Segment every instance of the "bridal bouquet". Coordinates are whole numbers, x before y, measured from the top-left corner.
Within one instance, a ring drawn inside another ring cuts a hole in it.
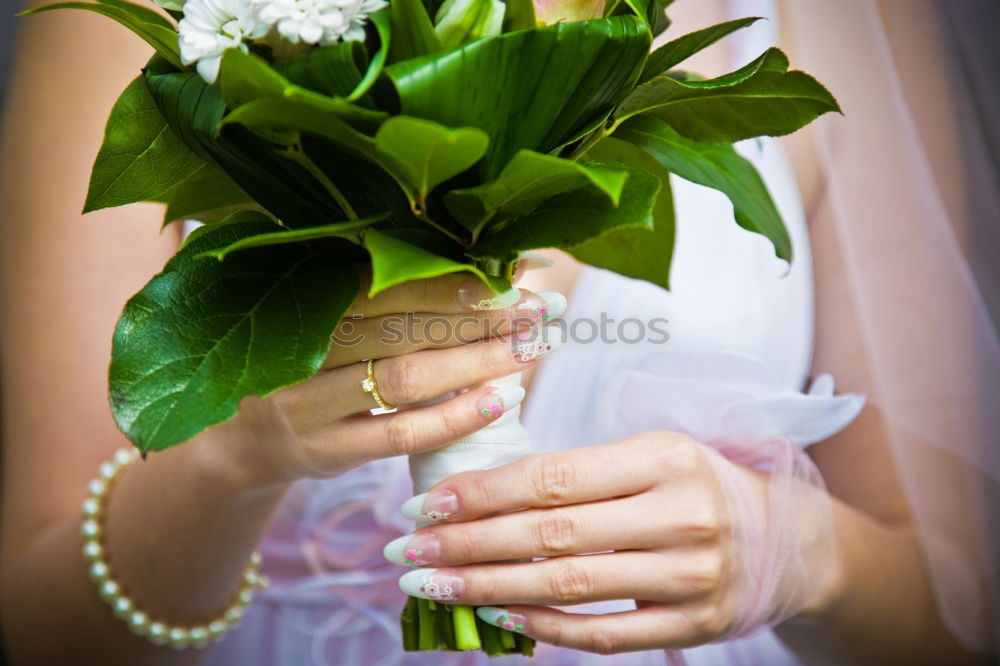
[[[108,398],[118,426],[143,453],[172,447],[235,415],[242,397],[269,394],[316,374],[331,345],[331,335],[359,289],[356,264],[371,263],[371,295],[406,281],[467,270],[497,292],[507,291],[522,251],[559,247],[584,262],[667,287],[675,226],[669,174],[720,190],[732,201],[736,224],[770,239],[778,256],[791,260],[791,240],[759,175],[731,144],[751,137],[788,134],[838,106],[826,89],[773,48],[735,72],[707,80],[676,68],[689,56],[757,19],[734,20],[676,38],[651,52],[652,38],[668,27],[666,0],[233,0],[156,0],[166,14],[122,0],[58,2],[25,13],[71,8],[96,12],[117,21],[147,41],[157,52],[114,104],[93,169],[85,212],[145,200],[166,203],[165,223],[192,218],[203,222],[162,270],[126,304],[114,336]],[[484,649],[491,654],[531,653],[531,639],[476,622],[470,609],[411,600],[403,619],[406,649]],[[418,489],[437,481],[424,463],[413,468]],[[463,466],[486,465],[467,444]]]

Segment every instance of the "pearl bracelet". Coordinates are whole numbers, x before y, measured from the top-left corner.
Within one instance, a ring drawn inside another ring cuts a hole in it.
[[[109,490],[123,469],[139,456],[136,449],[119,449],[111,460],[100,464],[98,477],[90,481],[87,498],[82,505],[83,521],[81,530],[84,540],[82,554],[89,567],[90,577],[97,586],[100,596],[112,609],[114,615],[127,624],[132,633],[143,636],[156,645],[167,645],[176,649],[205,647],[209,642],[219,640],[242,619],[246,607],[251,601],[256,591],[266,588],[269,582],[266,576],[260,574],[261,558],[259,552],[254,552],[244,573],[242,584],[233,601],[216,620],[200,625],[187,627],[155,620],[136,606],[135,602],[125,594],[120,583],[113,578],[111,568],[106,560],[101,519]]]

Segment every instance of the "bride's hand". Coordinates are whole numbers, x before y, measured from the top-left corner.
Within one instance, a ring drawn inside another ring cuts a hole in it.
[[[541,325],[566,302],[559,294],[540,294],[524,291],[495,296],[477,279],[464,273],[400,284],[368,300],[366,284],[342,320],[322,369],[312,378],[267,397],[244,399],[236,417],[203,435],[212,441],[212,453],[236,469],[232,474],[244,477],[240,485],[263,486],[304,477],[331,477],[371,460],[432,450],[478,430],[523,398],[523,390],[482,388],[463,393],[439,403],[373,416],[368,411],[378,406],[372,395],[361,388],[367,374],[367,359],[374,359],[374,373],[380,397],[390,405],[417,403],[525,369],[538,359],[522,359],[508,334],[529,325]]]
[[[711,462],[706,448],[684,435],[656,430],[613,444],[532,456],[504,467],[455,475],[404,505],[404,514],[412,518],[432,510],[446,515],[446,520],[388,544],[384,554],[392,561],[424,566],[404,575],[399,584],[409,595],[479,606],[507,606],[479,610],[483,619],[549,643],[603,654],[698,645],[722,637],[747,607],[740,581],[734,579],[734,560],[749,566],[753,553],[741,552],[732,535],[751,525],[733,524],[767,512],[767,476],[723,461]],[[545,606],[623,599],[636,599],[637,611],[609,614],[569,614]],[[746,483],[748,505],[730,513],[715,464],[729,465]],[[776,603],[799,603],[787,597]]]

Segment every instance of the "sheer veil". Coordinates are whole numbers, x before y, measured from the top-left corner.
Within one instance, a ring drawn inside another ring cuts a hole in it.
[[[977,218],[974,207],[960,220],[948,211],[927,151],[928,136],[919,133],[899,71],[887,28],[894,6],[905,12],[909,3],[877,3],[873,0],[794,0],[784,4],[798,64],[835,90],[846,115],[821,119],[813,128],[825,179],[828,228],[841,253],[843,310],[860,336],[858,348],[866,359],[871,402],[877,406],[930,573],[939,609],[952,632],[967,648],[984,651],[997,647],[998,556],[1000,552],[1000,526],[995,522],[1000,476],[1000,340],[968,256],[983,256],[983,247],[962,248],[963,230],[998,224],[998,220]],[[817,344],[840,327],[818,325]],[[955,96],[970,95],[970,90],[952,90]],[[993,246],[992,261],[1000,260]]]

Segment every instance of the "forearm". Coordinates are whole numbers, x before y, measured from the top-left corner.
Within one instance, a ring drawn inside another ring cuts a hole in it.
[[[989,660],[970,655],[955,642],[938,614],[916,536],[911,529],[889,527],[838,501],[833,499],[834,524],[837,534],[839,570],[834,584],[816,609],[785,622],[776,629],[777,636],[807,665],[839,664],[980,664]]]
[[[133,462],[111,488],[104,514],[106,556],[118,581],[139,606],[152,617],[183,625],[195,625],[215,618],[230,604],[251,554],[269,524],[287,485],[253,486],[227,468],[227,460],[207,439],[220,435],[217,429],[172,450],[151,454],[146,461]],[[80,517],[72,515],[45,530],[12,562],[4,563],[3,610],[7,648],[14,664],[77,664],[83,661],[108,665],[197,664],[200,656],[197,650],[176,651],[134,636],[100,599],[81,555]]]

